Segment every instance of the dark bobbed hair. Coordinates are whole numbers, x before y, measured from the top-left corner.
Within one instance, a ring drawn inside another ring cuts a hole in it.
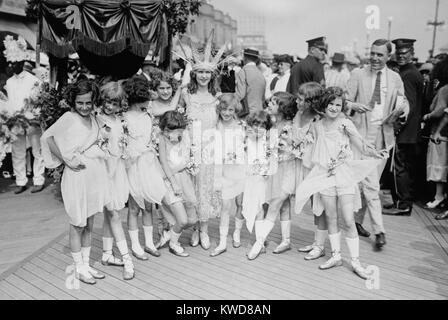
[[[86,79],[81,79],[72,84],[67,86],[64,91],[63,96],[67,103],[72,109],[75,108],[75,101],[77,96],[86,94],[92,92],[92,105],[98,105],[100,96],[100,91],[98,86],[96,82],[92,80]]]
[[[372,44],[372,46],[383,46],[385,45],[389,54],[392,52],[392,45],[390,41],[386,39],[376,39]]]
[[[317,113],[318,110],[320,106],[322,96],[323,96],[324,92],[324,88],[319,83],[315,82],[308,82],[301,85],[300,84],[297,94],[303,96],[305,101],[313,111]]]
[[[276,92],[273,96],[279,107],[278,112],[282,114],[284,119],[287,120],[292,120],[295,116],[298,110],[297,103],[297,97],[287,92]]]
[[[247,125],[251,127],[256,125],[260,125],[261,124],[266,130],[270,130],[271,129],[273,124],[270,116],[266,111],[260,110],[262,111],[257,111],[253,113],[251,113],[247,116],[246,121]]]
[[[162,131],[166,129],[171,130],[181,129],[185,129],[187,126],[187,120],[185,116],[180,113],[176,111],[166,111],[162,116],[160,120],[160,124],[159,124]]]
[[[322,97],[320,105],[319,112],[324,113],[330,102],[331,102],[337,98],[341,98],[342,100],[342,108],[341,112],[344,112],[346,109],[346,100],[344,92],[342,88],[338,87],[334,86],[336,87],[330,87],[326,89]]]
[[[150,100],[150,91],[149,93],[150,86],[149,82],[144,75],[135,75],[127,80],[124,84],[124,90],[126,94],[129,105],[146,102]]]
[[[173,93],[177,90],[178,84],[178,83],[174,78],[172,74],[165,72],[160,72],[152,75],[151,80],[152,78],[150,85],[152,90],[156,91],[159,86],[160,86],[161,82],[166,82],[172,87]]]
[[[216,72],[211,72],[211,77],[210,81],[208,85],[208,91],[214,96],[220,91],[217,80],[218,77]],[[188,85],[188,91],[191,95],[196,93],[198,89],[198,85],[196,75],[196,71],[191,71],[190,74],[190,82]]]
[[[448,84],[448,57],[445,58],[445,59],[439,62],[435,65],[433,70],[432,73],[432,79],[437,79],[439,82],[438,88],[440,88],[445,85]]]

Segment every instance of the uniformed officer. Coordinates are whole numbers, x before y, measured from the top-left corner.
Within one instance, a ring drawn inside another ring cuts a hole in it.
[[[328,49],[325,36],[307,40],[308,46],[308,54],[306,58],[295,65],[291,70],[291,76],[287,87],[287,91],[292,94],[296,95],[300,85],[307,82],[317,82],[324,86],[325,82],[324,70],[322,62],[325,60]]]
[[[409,103],[410,110],[405,124],[401,127],[396,129],[396,146],[393,160],[394,164],[392,168],[393,182],[391,189],[391,193],[394,203],[391,205],[384,206],[383,214],[402,215],[410,215],[414,198],[414,184],[416,172],[416,160],[418,157],[418,143],[420,139],[420,125],[422,118],[423,86],[423,78],[416,67],[413,62],[414,52],[414,39],[409,39],[402,38],[391,41],[395,44],[395,53],[400,75],[404,85],[405,95]]]

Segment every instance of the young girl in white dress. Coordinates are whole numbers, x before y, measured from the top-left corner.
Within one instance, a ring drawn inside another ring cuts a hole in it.
[[[149,102],[148,110],[153,118],[153,138],[158,142],[160,138],[160,129],[159,125],[160,119],[165,112],[177,110],[181,92],[181,87],[170,73],[162,72],[152,73],[150,82],[151,90],[156,94],[157,98]],[[162,248],[170,239],[170,233],[169,229],[176,223],[176,221],[166,207],[162,206],[158,210],[159,216],[158,226],[160,237],[159,241],[156,245],[156,248]]]
[[[262,223],[262,238],[265,240],[273,228],[278,215],[280,214],[280,218],[282,239],[281,243],[274,249],[274,253],[279,254],[291,249],[290,240],[291,218],[289,207],[290,197],[295,193],[296,185],[296,162],[292,147],[293,135],[292,126],[294,118],[297,112],[297,97],[286,92],[277,92],[271,98],[268,103],[268,111],[273,121],[273,128],[278,135],[279,139],[278,150],[278,166],[277,170],[273,175],[269,177],[267,199],[269,206],[267,213]],[[259,256],[255,249],[262,247],[258,246],[254,246],[254,250],[249,253],[251,257]]]
[[[230,216],[235,216],[235,229],[233,235],[233,246],[236,248],[240,246],[240,234],[244,221],[242,214],[242,203],[246,169],[245,162],[244,144],[245,134],[245,123],[237,118],[237,113],[241,110],[241,106],[234,93],[224,93],[219,98],[219,103],[217,107],[219,118],[217,126],[217,133],[215,139],[219,139],[220,143],[216,145],[217,148],[221,147],[223,163],[215,167],[216,175],[220,181],[222,201],[222,207],[220,215],[219,236],[219,245],[211,252],[210,256],[214,257],[226,251]]]
[[[247,124],[246,131],[247,136],[246,141],[246,150],[247,165],[242,207],[242,214],[246,220],[246,225],[250,233],[255,225],[255,231],[256,241],[247,255],[249,260],[253,260],[261,253],[265,252],[264,242],[265,238],[264,225],[264,214],[263,205],[267,200],[267,192],[269,177],[277,171],[278,160],[276,150],[278,139],[278,134],[276,130],[270,131],[272,127],[272,121],[270,115],[264,111],[260,111],[250,114],[246,119]]]
[[[99,94],[98,86],[92,81],[88,80],[81,80],[67,88],[66,101],[72,107],[71,111],[65,113],[49,128],[41,136],[42,152],[46,167],[55,168],[61,164],[65,165],[61,182],[61,191],[65,209],[68,216],[70,225],[69,238],[70,249],[74,262],[76,271],[75,276],[81,281],[88,284],[96,284],[95,279],[101,279],[106,277],[90,267],[89,261],[91,246],[91,235],[95,214],[102,212],[104,207],[112,201],[105,159],[107,154],[101,147],[101,141],[107,137],[106,133],[102,131],[92,113],[94,106]]]
[[[134,268],[132,259],[129,253],[119,213],[124,208],[129,196],[129,185],[124,158],[123,160],[124,149],[123,140],[125,139],[121,116],[122,108],[122,103],[125,97],[124,91],[120,82],[109,82],[101,87],[101,93],[102,107],[101,111],[97,116],[100,127],[105,128],[109,131],[109,137],[107,141],[104,141],[109,155],[106,161],[109,180],[109,184],[112,194],[112,200],[104,209],[103,240],[103,248],[102,265],[109,265],[124,266],[123,271],[123,278],[128,281],[134,277]],[[114,237],[123,260],[114,257],[112,251]]]
[[[299,186],[296,191],[297,210],[301,208],[312,194],[319,193],[322,200],[327,221],[330,242],[332,250],[332,257],[325,263],[318,267],[323,270],[342,265],[342,261],[340,249],[340,241],[341,235],[338,225],[338,216],[342,216],[346,226],[346,240],[351,258],[351,263],[354,273],[366,280],[368,276],[359,259],[359,240],[354,219],[354,204],[357,185],[361,180],[373,170],[376,170],[379,160],[353,160],[352,144],[364,155],[382,159],[387,156],[387,152],[379,152],[373,147],[366,144],[352,122],[341,113],[345,106],[345,98],[342,89],[335,87],[329,87],[325,92],[321,107],[321,111],[324,115],[322,120],[315,122],[312,128],[316,141],[313,148],[312,159],[314,166],[306,178]]]
[[[313,123],[321,118],[317,111],[320,107],[320,103],[324,90],[320,84],[315,82],[301,84],[298,91],[298,112],[293,122],[294,142],[296,148],[295,153],[298,158],[297,162],[296,183],[297,188],[301,184],[311,170],[313,165],[311,159],[313,146],[315,140],[311,131],[311,127]],[[313,260],[325,255],[324,246],[328,231],[324,212],[322,213],[318,210],[316,201],[312,202],[314,210],[320,213],[317,215],[313,215],[316,228],[314,235],[314,242],[310,245],[299,248],[297,251],[307,253],[304,260]]]
[[[197,210],[199,225],[193,232],[190,243],[192,246],[196,246],[200,243],[203,249],[208,250],[210,247],[210,240],[208,234],[208,219],[214,217],[218,217],[220,210],[220,198],[215,183],[214,170],[215,166],[213,152],[213,134],[215,133],[218,116],[216,108],[218,104],[217,96],[216,73],[216,66],[206,62],[194,64],[191,74],[191,79],[187,90],[182,96],[187,116],[190,122],[190,130],[194,147],[195,158],[200,159],[199,172],[194,178],[195,187],[198,203]]]
[[[188,131],[186,130],[187,124],[185,116],[175,111],[166,111],[160,119],[160,128],[162,131],[159,144],[159,153],[160,161],[166,175],[165,180],[167,184],[168,194],[168,198],[174,199],[169,202],[176,203],[177,209],[173,211],[169,210],[164,214],[169,214],[172,212],[175,223],[170,230],[170,236],[169,249],[171,253],[183,257],[188,256],[178,241],[183,230],[197,223],[197,216],[195,212],[195,207],[197,203],[192,177],[192,173],[196,174],[194,164],[191,157],[191,144]]]
[[[160,256],[160,252],[155,247],[153,241],[153,228],[151,203],[166,205],[175,216],[179,215],[178,211],[184,210],[179,198],[171,197],[172,192],[164,181],[165,174],[158,159],[153,145],[152,124],[152,117],[147,111],[149,100],[149,82],[143,76],[134,76],[126,82],[124,87],[127,95],[129,109],[124,115],[127,137],[127,143],[125,154],[127,161],[127,170],[130,189],[128,220],[128,224],[133,253],[138,259],[145,260],[149,259],[143,252],[147,252],[156,257]],[[145,241],[145,250],[142,249],[139,240],[137,219],[140,210],[143,210],[142,219]],[[180,246],[175,248],[180,255],[184,250]]]

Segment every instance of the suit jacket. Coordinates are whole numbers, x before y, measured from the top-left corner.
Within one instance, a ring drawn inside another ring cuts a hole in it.
[[[422,115],[423,93],[423,77],[413,63],[410,63],[400,68],[400,75],[404,84],[405,94],[409,104],[409,114],[405,126],[402,128],[397,136],[397,143],[415,143],[419,142],[420,136]]]
[[[236,77],[236,85],[235,92],[239,101],[242,101],[251,113],[257,111],[263,110],[264,97],[266,88],[266,81],[263,75],[260,70],[256,66],[251,64],[249,65],[246,64],[239,72]]]
[[[383,122],[380,134],[375,142],[377,149],[384,148],[391,149],[395,143],[395,138],[393,122],[388,121],[389,117],[397,108],[401,107],[406,117],[409,112],[409,104],[405,96],[403,83],[398,73],[397,73],[386,67],[386,85],[387,89],[383,113]],[[372,84],[373,78],[376,78],[376,73],[371,72],[370,66],[360,69],[359,68],[352,71],[348,86],[347,100],[360,103],[368,106],[374,92],[373,91]],[[351,117],[361,135],[366,138],[369,133],[371,116],[371,112],[368,111],[364,113],[355,112]],[[403,97],[403,105],[397,107],[397,97]]]
[[[316,82],[325,85],[325,79],[323,66],[315,57],[308,55],[305,59],[300,62],[295,64],[291,70],[291,74],[290,79],[287,86],[287,92],[296,95],[300,85],[307,82]]]

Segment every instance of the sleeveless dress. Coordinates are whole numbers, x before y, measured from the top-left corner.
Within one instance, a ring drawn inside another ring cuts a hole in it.
[[[219,122],[217,126],[217,140],[217,151],[220,146],[222,151],[221,157],[222,159],[222,164],[217,165],[215,168],[217,177],[221,192],[221,196],[223,200],[231,200],[243,193],[245,184],[245,173],[246,173],[244,144],[245,136],[245,123],[242,121],[238,121],[233,127],[226,128]]]
[[[269,177],[267,189],[267,201],[280,197],[284,194],[291,195],[295,193],[296,185],[296,177],[297,163],[295,156],[292,152],[292,147],[286,143],[287,138],[292,140],[293,131],[292,133],[292,120],[290,121],[284,121],[278,124],[275,128],[277,130],[279,137],[279,141],[284,141],[278,150],[278,167],[276,173]]]
[[[210,218],[219,216],[221,206],[219,193],[216,191],[215,182],[214,140],[214,134],[216,127],[218,117],[216,107],[219,101],[215,98],[208,102],[199,101],[197,95],[192,95],[187,92],[185,101],[186,103],[186,113],[190,123],[190,134],[192,138],[194,159],[199,165],[199,172],[194,178],[196,197],[198,202],[197,209],[199,221],[204,222]]]
[[[127,133],[127,145],[124,152],[130,189],[130,193],[140,207],[144,209],[144,200],[153,203],[160,204],[167,191],[163,178],[164,174],[152,144],[152,118],[147,112],[134,110],[130,110],[123,114]]]
[[[99,147],[97,142],[100,137],[100,129],[96,120],[93,116],[90,116],[92,127],[91,129],[87,128],[81,120],[81,116],[73,112],[66,112],[50,127],[44,132],[41,138],[42,150],[45,166],[48,168],[57,168],[61,163],[51,152],[46,139],[53,136],[56,144],[59,148],[64,161],[74,166],[83,163],[86,167],[78,172],[74,171],[67,166],[64,169],[61,182],[61,191],[65,209],[71,225],[79,227],[85,227],[87,222],[87,218],[99,212],[103,212],[103,208],[111,202],[112,198],[109,186],[109,179],[105,161],[106,153]]]
[[[110,131],[107,149],[109,155],[106,160],[106,163],[109,180],[109,185],[112,196],[112,202],[105,207],[109,210],[120,210],[124,208],[127,201],[128,202],[130,190],[128,178],[126,170],[125,160],[123,158],[124,147],[122,144],[124,137],[124,132],[121,119],[117,116],[110,116],[100,113],[97,117],[100,127],[108,126],[107,127]]]
[[[193,177],[187,172],[187,168],[190,162],[190,157],[191,145],[189,137],[189,134],[186,129],[183,134],[182,139],[179,143],[175,144],[170,143],[165,137],[161,137],[161,139],[165,139],[165,145],[167,149],[166,151],[168,159],[168,165],[172,172],[173,172],[174,178],[182,191],[182,197],[180,198],[175,195],[172,187],[168,179],[164,179],[168,190],[168,198],[173,200],[168,200],[169,202],[182,201],[190,206],[195,206],[197,203],[193,181]]]
[[[303,182],[297,187],[296,196],[295,213],[300,214],[304,205],[312,195],[333,187],[353,187],[355,196],[357,193],[357,184],[365,178],[372,170],[377,170],[380,160],[375,159],[359,160],[354,160],[349,137],[351,135],[360,136],[351,120],[347,119],[341,119],[337,128],[332,130],[326,130],[321,120],[314,123],[314,133],[316,140],[312,154],[312,162],[314,166]],[[359,204],[358,197],[355,197],[356,208]],[[317,215],[321,214],[314,212]]]

